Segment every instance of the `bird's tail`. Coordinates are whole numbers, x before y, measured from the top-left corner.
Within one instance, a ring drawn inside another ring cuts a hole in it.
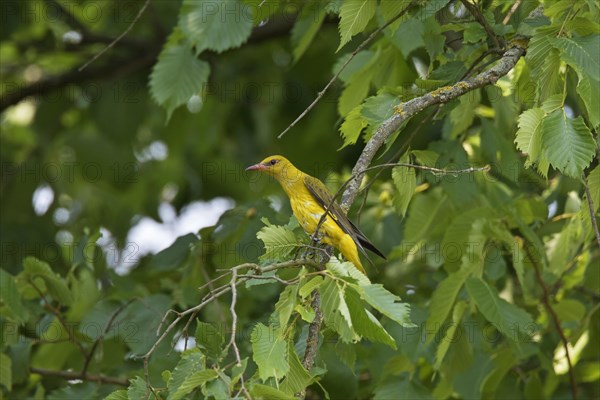
[[[341,252],[344,257],[349,261],[353,263],[362,273],[366,275],[366,272],[360,260],[358,253],[357,247],[354,241],[350,235],[346,234],[342,236],[339,242],[339,246],[337,246]]]

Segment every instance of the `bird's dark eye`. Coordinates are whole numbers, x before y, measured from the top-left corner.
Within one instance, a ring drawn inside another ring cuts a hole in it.
[[[275,165],[278,161],[279,160],[273,159],[269,161],[270,165]]]

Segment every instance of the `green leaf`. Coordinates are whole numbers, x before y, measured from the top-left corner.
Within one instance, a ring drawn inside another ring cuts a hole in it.
[[[182,6],[179,18],[179,25],[186,36],[196,48],[197,55],[205,49],[213,50],[219,53],[229,49],[239,47],[249,38],[253,27],[252,8],[246,6],[238,0],[223,0],[216,2],[209,0],[185,0]]]
[[[488,321],[489,321],[502,333],[509,339],[518,342],[523,336],[533,325],[533,321],[530,315],[520,308],[499,297],[497,291],[479,278],[469,278],[466,283],[466,287],[469,294],[476,304],[478,309]]]
[[[380,284],[373,284],[365,286],[360,286],[358,291],[361,297],[362,298],[373,307],[392,320],[398,323],[404,327],[413,327],[415,326],[410,319],[410,306],[406,303],[402,303],[400,298],[388,291]]]
[[[48,264],[34,257],[30,256],[25,258],[23,262],[24,268],[23,274],[30,279],[41,278],[44,282],[51,296],[62,305],[70,305],[72,301],[72,296],[70,291],[62,277],[52,271],[52,270]]]
[[[343,145],[340,149],[345,147],[356,143],[362,131],[368,124],[367,120],[362,116],[362,105],[359,105],[352,110],[345,118],[343,122],[340,127],[340,133],[344,141]]]
[[[352,328],[352,322],[348,308],[344,298],[344,291],[334,279],[326,279],[324,283],[318,288],[321,296],[321,307],[323,314],[325,323],[340,335],[341,339],[346,342],[352,342],[358,340],[358,337]]]
[[[0,385],[3,385],[10,392],[12,388],[12,361],[10,357],[3,353],[0,353]]]
[[[600,166],[596,166],[587,176],[587,183],[588,187],[594,207],[596,212],[600,207]]]
[[[297,303],[298,285],[295,284],[287,286],[281,293],[278,301],[275,306],[275,311],[279,318],[279,327],[286,327],[293,311]]]
[[[569,64],[589,75],[592,80],[600,81],[600,50],[600,35],[595,34],[582,37],[566,37],[552,38],[551,43],[560,50],[562,58]]]
[[[404,57],[408,58],[411,52],[426,45],[423,39],[424,30],[424,26],[423,22],[415,19],[408,19],[402,21],[398,28],[391,39],[392,44],[399,49]],[[410,36],[410,40],[406,39]]]
[[[157,62],[154,67],[150,77],[150,92],[155,101],[160,105],[166,108],[168,120],[176,108],[186,103],[192,95],[198,94],[208,79],[210,68],[209,64],[200,60],[193,54],[188,46],[182,45],[165,47],[161,53]]]
[[[21,325],[27,321],[29,317],[28,309],[24,307],[20,294],[15,283],[15,278],[3,269],[0,269],[0,315],[5,316]]]
[[[340,44],[337,50],[338,52],[347,43],[350,41],[353,36],[363,31],[375,13],[377,2],[370,0],[345,0],[341,7],[339,15],[340,15],[339,29],[340,35]]]
[[[104,400],[129,400],[128,394],[128,390],[116,390],[104,398]]]
[[[492,398],[507,373],[513,368],[516,361],[515,357],[509,349],[505,349],[500,351],[493,356],[492,359],[495,368],[485,377],[481,384],[481,392],[484,398]]]
[[[197,388],[212,380],[216,379],[219,376],[216,370],[210,369],[206,369],[200,371],[194,372],[188,375],[174,393],[169,393],[168,400],[178,400],[186,397],[190,393]]]
[[[395,341],[389,333],[385,330],[381,324],[369,311],[365,310],[364,305],[361,300],[359,294],[354,290],[350,289],[345,291],[345,299],[349,309],[352,320],[353,326],[357,334],[373,342],[377,342],[385,344],[394,349],[397,349]]]
[[[338,113],[343,116],[350,113],[356,109],[368,95],[372,76],[372,69],[368,69],[365,71],[361,71],[353,76],[343,90],[339,98],[338,107]]]
[[[287,357],[287,349],[286,342],[273,327],[258,323],[254,328],[252,332],[251,339],[253,354],[253,359],[257,365],[260,379],[265,382],[268,378],[273,377],[280,379],[286,375],[290,366]]]
[[[130,385],[127,391],[127,398],[130,400],[146,400],[152,398],[152,393],[148,393],[147,386],[145,381],[142,377],[138,376],[136,378],[130,381]]]
[[[326,14],[322,4],[318,2],[311,2],[302,9],[301,16],[296,21],[291,33],[291,41],[294,47],[293,50],[294,59],[295,61],[299,60],[314,39],[322,24],[325,18]]]
[[[596,106],[600,103],[600,81],[593,80],[586,75],[579,74],[579,82],[577,88],[577,92],[583,101],[587,111],[588,117],[592,126],[597,129],[600,124],[600,108]]]
[[[427,336],[427,342],[430,343],[436,336],[438,332],[447,318],[462,287],[471,271],[465,268],[457,271],[451,274],[438,285],[434,292],[431,300],[431,304],[429,308],[429,316],[427,320],[427,331],[432,334]]]
[[[250,390],[250,393],[253,399],[258,400],[296,400],[296,398],[292,395],[287,394],[273,387],[265,385],[259,384],[253,384]]]
[[[542,150],[544,155],[553,167],[557,169],[566,175],[576,179],[580,179],[583,169],[589,165],[595,154],[595,143],[591,133],[581,117],[573,119],[567,117],[563,108],[554,112],[544,118],[542,125]]]
[[[298,245],[298,241],[294,233],[290,230],[283,226],[270,225],[262,228],[257,234],[257,238],[264,242],[265,250],[265,254],[260,256],[260,260],[281,260],[288,256]]]
[[[414,168],[408,167],[394,167],[392,170],[392,178],[396,189],[396,193],[394,197],[394,202],[396,209],[400,215],[405,216],[409,203],[413,196],[416,186],[416,176]],[[405,155],[400,158],[399,163],[409,163],[410,159],[407,152]]]
[[[463,301],[458,301],[454,307],[452,320],[452,324],[449,326],[444,335],[438,342],[439,343],[437,348],[434,368],[439,371],[446,354],[451,344],[457,340],[457,330],[459,335],[463,335],[460,324],[466,308],[466,303]]]
[[[196,346],[199,347],[203,354],[215,360],[220,358],[222,354],[224,339],[221,333],[213,324],[203,322],[197,319],[197,325],[195,335]]]
[[[542,157],[542,124],[545,114],[543,110],[539,108],[533,108],[523,112],[519,117],[518,122],[519,129],[516,133],[515,143],[518,149],[523,152],[528,154],[528,158],[525,164],[526,167],[537,163],[538,169],[543,176],[547,176],[547,171],[549,164],[547,160]]]
[[[304,389],[311,383],[313,379],[310,373],[303,366],[295,349],[293,341],[289,339],[288,344],[288,357],[290,368],[288,373],[280,386],[280,390],[293,395]]]
[[[439,157],[439,154],[433,151],[427,150],[412,150],[411,153],[422,166],[436,167],[436,163]]]
[[[189,233],[185,235],[178,237],[172,245],[153,256],[149,266],[154,270],[163,272],[166,271],[170,271],[179,268],[190,254],[190,250],[192,245],[198,242],[198,238],[194,233]]]
[[[205,360],[203,355],[200,353],[199,349],[195,348],[183,352],[177,365],[172,372],[169,380],[167,383],[167,387],[169,395],[168,398],[173,400],[182,398],[186,393],[179,392],[180,388],[192,374],[193,374],[204,369]]]
[[[308,296],[323,283],[324,280],[322,276],[315,276],[310,280],[304,284],[303,284],[298,293],[299,293],[300,297],[304,299]]]

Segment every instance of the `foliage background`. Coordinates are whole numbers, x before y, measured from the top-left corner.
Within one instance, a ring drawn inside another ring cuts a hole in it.
[[[475,3],[439,1],[420,2],[357,0],[322,2],[282,1],[147,1],[2,0],[1,188],[0,383],[3,398],[67,398],[228,397],[245,395],[232,351],[221,354],[232,332],[229,294],[203,308],[190,325],[189,351],[183,353],[182,324],[165,338],[149,360],[147,377],[140,357],[158,340],[155,331],[168,308],[182,311],[199,304],[206,292],[197,289],[225,269],[247,262],[271,263],[291,259],[290,251],[274,251],[273,236],[289,248],[308,241],[290,218],[291,210],[279,187],[269,179],[245,173],[242,169],[270,154],[284,154],[301,169],[324,180],[334,191],[345,181],[364,146],[405,101],[486,70],[508,47],[525,44],[528,52],[504,78],[441,106],[430,107],[411,119],[386,141],[374,163],[405,162],[451,170],[491,165],[489,173],[441,175],[402,167],[370,174],[368,194],[354,202],[350,215],[389,258],[369,269],[370,291],[379,283],[409,305],[412,327],[395,313],[403,303],[369,303],[360,283],[329,264],[323,282],[304,288],[310,268],[279,273],[281,279],[301,278],[294,285],[255,280],[238,287],[236,341],[243,359],[245,384],[252,398],[287,398],[304,390],[309,398],[542,398],[600,398],[599,300],[599,250],[590,216],[600,204],[600,170],[597,166],[600,51],[599,4],[591,1],[486,1]],[[209,202],[199,231],[172,233],[159,254],[145,254],[129,233],[145,216],[167,224],[195,201]],[[315,366],[307,372],[301,365],[310,318],[310,288],[339,302],[324,308],[325,318]],[[354,57],[316,107],[281,139],[275,139],[308,105],[362,40],[410,5],[407,15],[390,25]],[[131,31],[81,72],[76,70],[131,26]],[[383,325],[376,329],[359,318],[365,306]],[[274,353],[262,359],[256,343],[274,346]],[[226,212],[209,201],[226,197]],[[268,371],[289,371],[285,382]],[[561,335],[569,343],[570,369]],[[541,4],[544,14],[526,19]],[[276,320],[285,322],[285,335],[278,330]],[[215,287],[230,282],[227,278],[215,281]],[[347,303],[349,314],[337,313]]]

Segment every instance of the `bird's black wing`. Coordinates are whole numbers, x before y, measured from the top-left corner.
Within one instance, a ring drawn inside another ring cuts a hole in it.
[[[377,249],[361,231],[349,219],[337,202],[331,202],[333,196],[322,182],[315,178],[307,175],[304,180],[305,185],[317,203],[321,205],[324,209],[331,205],[329,213],[343,231],[351,236],[358,245],[359,248],[366,257],[365,248],[384,259],[386,258],[381,251]]]

